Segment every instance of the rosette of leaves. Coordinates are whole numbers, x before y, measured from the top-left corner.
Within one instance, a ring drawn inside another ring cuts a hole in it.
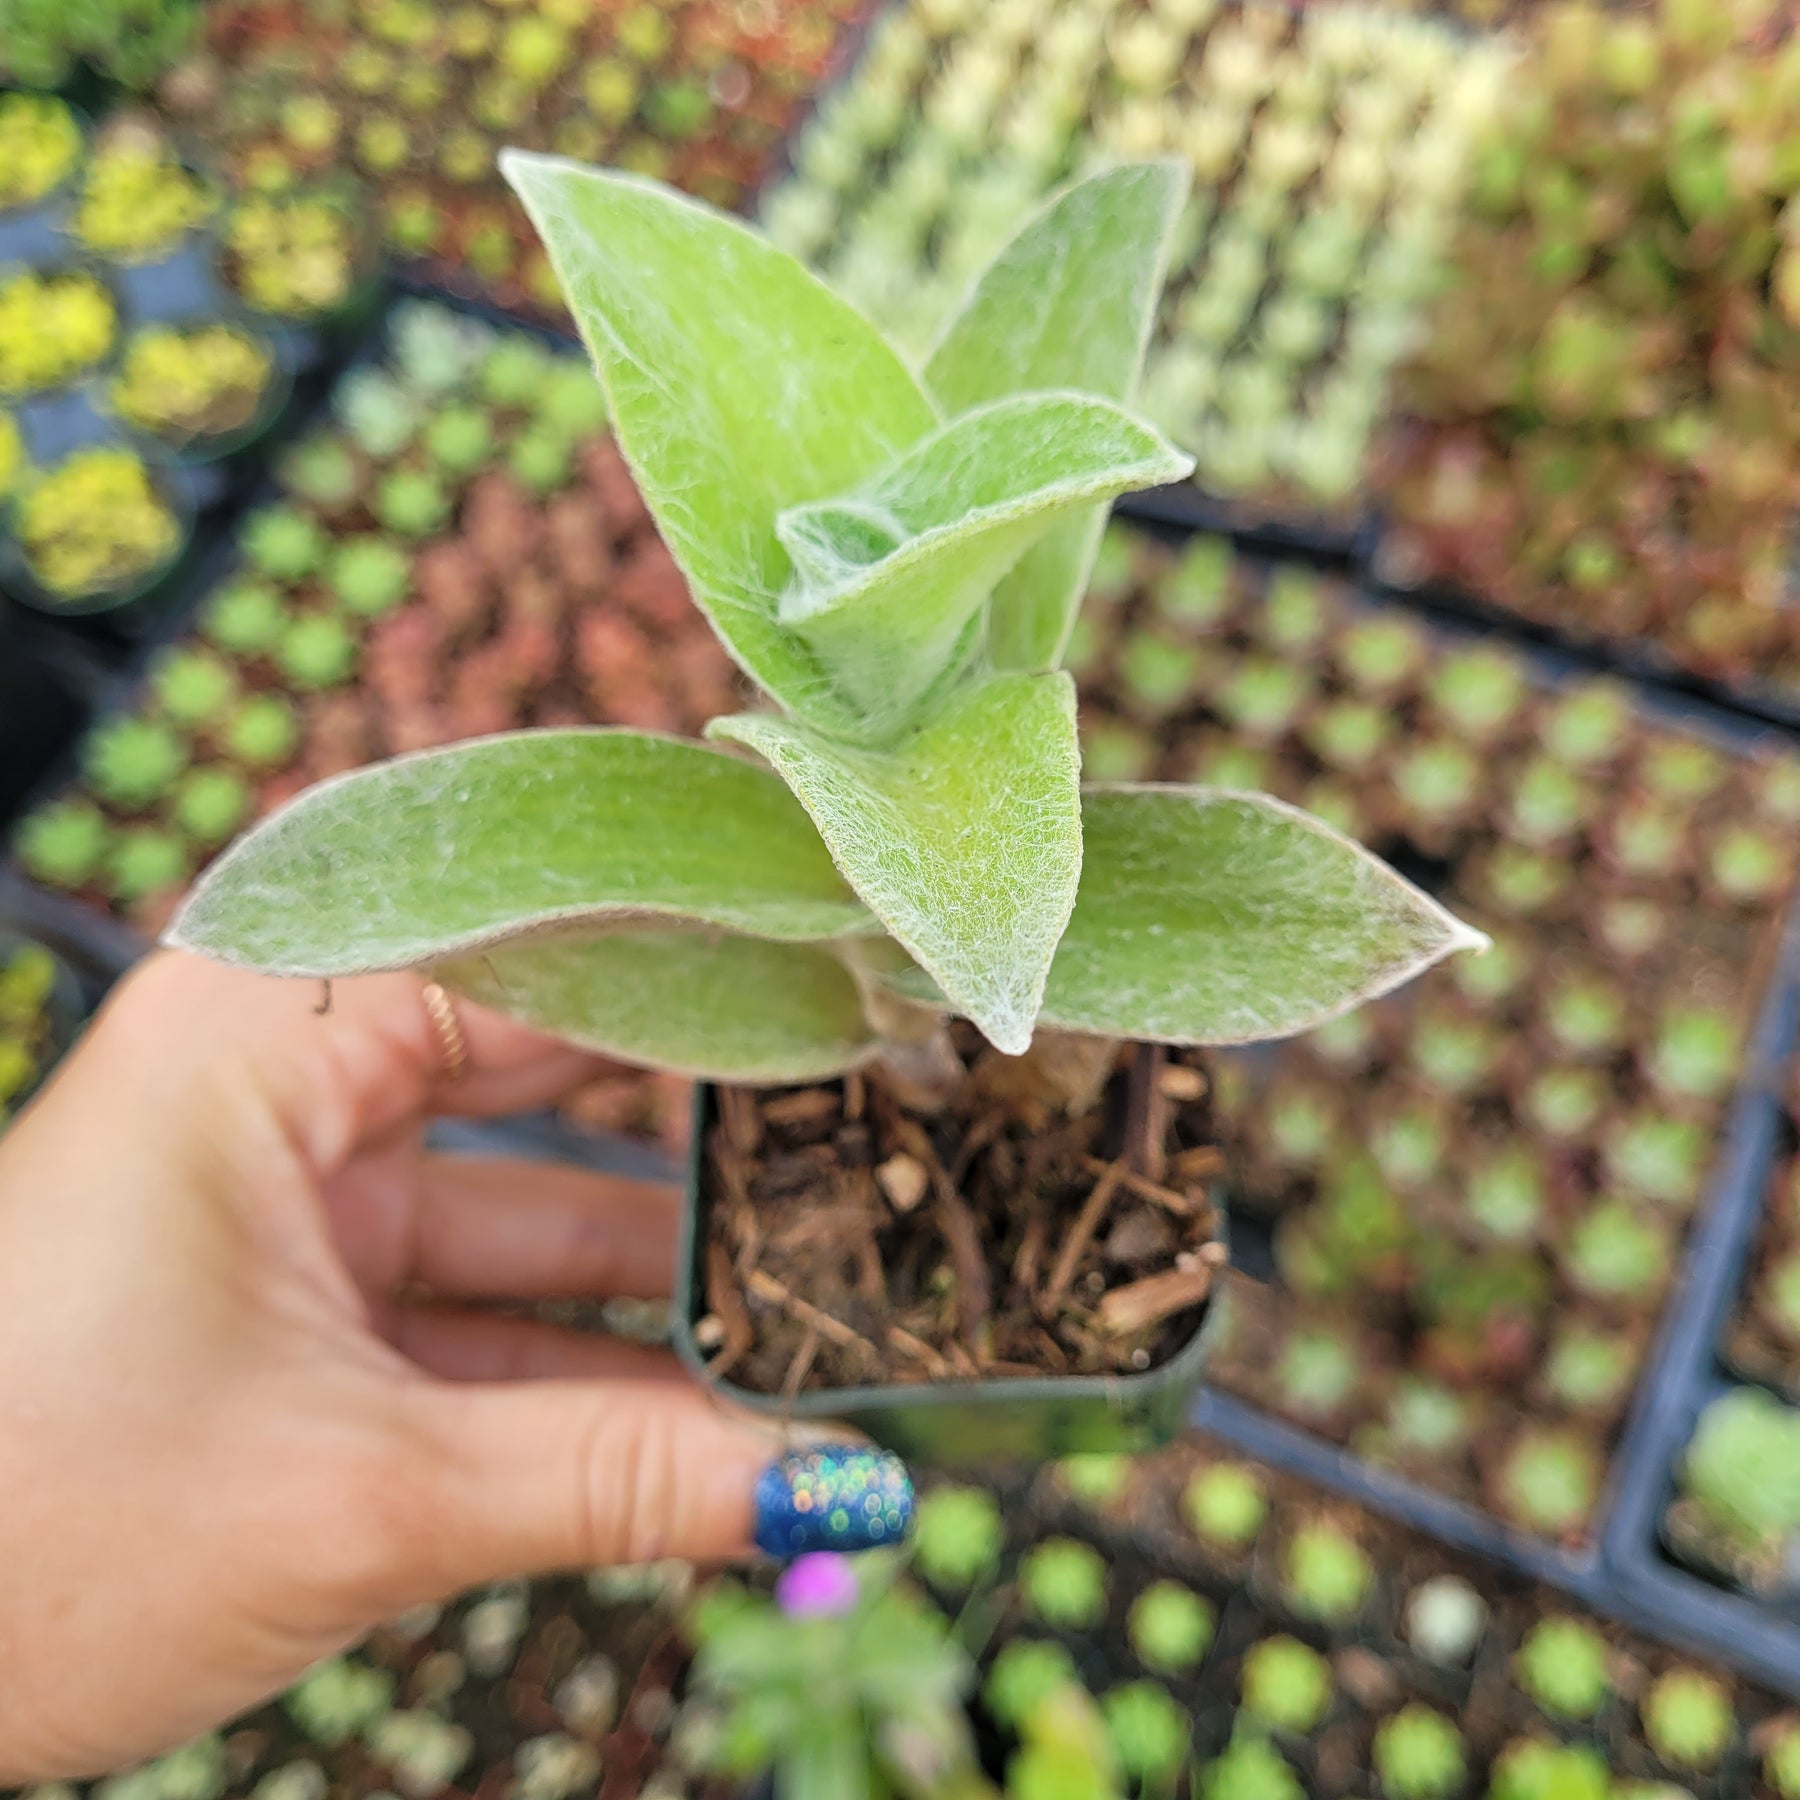
[[[67,104],[50,95],[12,92],[0,95],[0,212],[31,206],[53,193],[65,182],[80,160],[83,144],[81,125]]]
[[[1752,1588],[1771,1588],[1784,1582],[1790,1547],[1800,1526],[1800,1414],[1760,1388],[1738,1388],[1719,1397],[1705,1408],[1677,1470],[1678,1494],[1669,1511],[1667,1529],[1681,1554]]]
[[[81,270],[20,271],[0,280],[0,397],[26,396],[63,385],[90,370],[111,352],[117,333],[117,309],[110,293],[96,276]]]
[[[97,146],[89,162],[70,228],[83,248],[109,260],[127,263],[150,261],[169,253],[215,208],[216,198],[200,178],[186,169],[156,132],[133,125],[116,130]]]
[[[219,321],[190,326],[150,325],[127,340],[118,373],[112,379],[110,401],[121,418],[142,431],[179,445],[238,432],[254,418],[275,375],[275,356],[266,341]]]
[[[192,36],[197,10],[192,0],[0,0],[0,79],[44,89],[60,87],[83,61],[129,88],[144,90],[180,55]]]
[[[175,557],[182,541],[181,521],[158,489],[142,459],[119,448],[99,447],[77,451],[35,479],[25,492],[18,511],[17,529],[24,558],[35,579],[52,595],[72,602],[124,590],[151,576]]]
[[[741,1779],[774,1769],[778,1793],[866,1799],[971,1773],[976,1764],[963,1700],[974,1674],[943,1616],[879,1564],[852,1572],[843,1564],[844,1593],[831,1607],[797,1612],[722,1583],[697,1608],[692,1627],[697,1642],[690,1691],[719,1713],[719,1728],[701,1758],[708,1767]]]
[[[598,368],[618,442],[698,605],[773,708],[714,721],[716,748],[625,731],[562,731],[501,737],[375,767],[316,789],[220,859],[173,927],[176,942],[266,971],[319,977],[382,968],[430,968],[452,989],[614,1055],[709,1078],[801,1081],[844,1070],[957,1012],[1005,1052],[1023,1051],[1039,1024],[1099,1035],[1185,1043],[1249,1042],[1307,1028],[1482,940],[1358,847],[1275,801],[1200,788],[1081,788],[1072,680],[1058,667],[1110,497],[1181,474],[1188,462],[1128,409],[1183,178],[1167,164],[1125,166],[1076,185],[1031,219],[974,288],[926,366],[915,372],[855,310],[748,228],[650,182],[513,153],[505,168],[544,237]]]

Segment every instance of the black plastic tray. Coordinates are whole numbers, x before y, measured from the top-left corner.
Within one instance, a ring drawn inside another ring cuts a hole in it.
[[[1613,639],[1576,629],[1564,629],[1532,619],[1455,584],[1439,582],[1412,584],[1395,581],[1384,572],[1381,553],[1386,526],[1375,518],[1360,546],[1360,565],[1365,585],[1391,599],[1437,614],[1500,629],[1523,641],[1539,644],[1653,686],[1784,729],[1800,730],[1800,690],[1786,691],[1764,683],[1727,681],[1694,672],[1655,643]]]

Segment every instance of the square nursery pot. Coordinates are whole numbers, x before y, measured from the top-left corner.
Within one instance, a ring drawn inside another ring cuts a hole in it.
[[[1141,1374],[1069,1377],[1005,1377],[979,1382],[957,1381],[816,1389],[789,1396],[754,1392],[712,1375],[694,1328],[709,1311],[704,1270],[712,1199],[706,1179],[706,1146],[717,1111],[713,1085],[698,1086],[681,1225],[673,1316],[673,1341],[679,1356],[705,1386],[731,1404],[784,1419],[842,1421],[877,1443],[921,1464],[950,1468],[982,1466],[1005,1460],[1043,1461],[1084,1452],[1142,1452],[1168,1442],[1187,1429],[1206,1362],[1225,1328],[1226,1284],[1216,1283],[1194,1334],[1171,1359]]]

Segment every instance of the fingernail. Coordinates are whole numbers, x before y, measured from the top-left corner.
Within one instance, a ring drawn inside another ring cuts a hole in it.
[[[903,1541],[913,1514],[913,1487],[904,1462],[892,1453],[860,1445],[837,1443],[789,1449],[760,1477],[755,1494],[755,1545],[767,1555],[785,1558],[818,1551],[854,1552]]]

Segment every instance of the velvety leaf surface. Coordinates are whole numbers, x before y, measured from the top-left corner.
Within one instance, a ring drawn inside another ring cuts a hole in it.
[[[780,1083],[821,1079],[853,1066],[874,1052],[877,1037],[864,1018],[858,986],[841,962],[825,949],[693,929],[628,926],[590,936],[550,936],[512,943],[481,955],[439,963],[435,978],[471,1000],[576,1044],[636,1063],[703,1079]]]
[[[996,675],[958,691],[926,725],[882,751],[833,743],[792,720],[742,714],[713,722],[712,731],[755,748],[794,787],[848,880],[888,929],[998,1048],[1015,1053],[1028,1046],[1050,962],[1074,901],[1081,860],[1081,822],[1074,686],[1066,673]]]
[[[1453,951],[1481,947],[1486,941],[1368,852],[1295,809],[1267,797],[1197,787],[1094,787],[1084,794],[1084,859],[1078,901],[1048,977],[1043,1022],[1118,1037],[1182,1043],[1239,1044],[1302,1032],[1405,982]]]
[[[937,412],[911,371],[873,325],[791,258],[741,223],[654,183],[545,156],[507,151],[500,166],[537,227],[599,373],[616,434],[665,539],[722,639],[749,673],[787,708],[836,730],[854,732],[858,723],[835,696],[805,641],[782,629],[775,614],[789,571],[774,521],[785,508],[847,492],[873,476],[938,423]]]
[[[1028,221],[977,281],[958,312],[949,319],[924,371],[927,388],[951,416],[1007,394],[1032,389],[1072,389],[1129,404],[1134,398],[1166,268],[1170,240],[1188,185],[1188,171],[1179,163],[1161,160],[1105,170],[1068,188]],[[989,624],[990,653],[998,667],[1053,668],[1060,659],[1087,581],[1106,515],[1098,503],[1060,521],[1022,557],[995,592]]]
[[[888,468],[850,493],[785,511],[777,526],[796,573],[781,602],[780,618],[802,635],[877,736],[897,730],[948,672],[968,641],[968,626],[1000,578],[1058,518],[1090,501],[1173,478],[1192,465],[1153,429],[1109,401],[1072,393],[1019,394],[970,411],[917,442]]]
[[[775,776],[744,759],[673,738],[611,730],[555,730],[501,735],[376,765],[316,786],[242,838],[206,874],[172,925],[169,941],[266,972],[326,976],[412,966],[556,924],[622,916],[687,918],[773,939],[819,939],[877,928],[838,873],[804,810]]]

